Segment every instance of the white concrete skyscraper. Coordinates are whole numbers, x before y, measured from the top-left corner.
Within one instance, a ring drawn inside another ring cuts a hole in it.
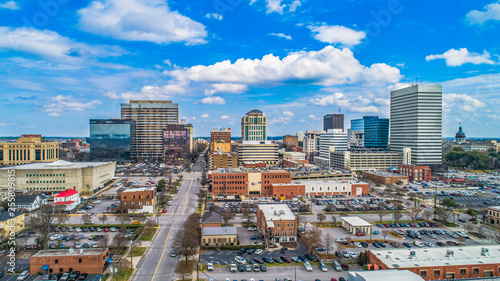
[[[442,164],[442,85],[415,85],[409,87],[397,90],[391,92],[390,103],[390,150],[396,152],[403,152],[403,148],[411,148],[411,164],[418,165],[429,165]]]

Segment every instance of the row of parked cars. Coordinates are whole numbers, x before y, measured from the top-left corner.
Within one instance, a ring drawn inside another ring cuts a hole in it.
[[[423,222],[419,223],[399,223],[381,224],[377,224],[378,227],[383,228],[391,228],[410,227],[438,227],[440,226],[436,223],[430,222]]]
[[[420,230],[406,230],[406,232],[403,231],[399,229],[395,230],[395,232],[401,235],[405,235],[413,239],[420,239],[425,235],[429,236],[429,237],[434,239],[438,239],[438,235],[443,235],[449,236],[452,238],[460,238],[469,239],[470,237],[465,232],[461,231],[451,232],[447,230],[426,230],[428,229]]]

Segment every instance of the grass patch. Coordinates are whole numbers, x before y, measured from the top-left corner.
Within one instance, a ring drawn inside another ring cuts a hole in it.
[[[452,222],[447,222],[444,224],[448,227],[455,227],[458,225]]]
[[[311,212],[306,212],[304,213],[303,211],[302,213],[298,213],[298,215],[313,215],[313,213]]]
[[[106,281],[109,276],[109,273],[106,273],[103,278],[102,281]]]
[[[112,280],[119,281],[128,281],[131,277],[133,273],[133,269],[127,268],[126,270],[119,272],[118,273],[114,275]]]
[[[389,231],[388,233],[387,231],[387,234],[393,237],[401,239],[403,239],[405,238],[401,235],[393,231]]]
[[[142,256],[147,249],[147,247],[134,247],[132,250],[132,252],[130,254],[131,257],[135,257]]]
[[[151,228],[143,233],[142,238],[141,236],[140,240],[145,241],[151,241],[158,228],[154,227],[156,228]]]
[[[417,220],[413,221],[409,220],[402,220],[398,221],[399,224],[404,223],[421,223],[426,222],[428,221],[422,220]],[[393,221],[381,221],[383,222],[377,221],[373,221],[374,224],[392,224],[395,222]]]
[[[194,261],[192,260],[188,260],[187,265],[185,261],[186,260],[181,260],[179,263],[177,270],[178,275],[179,274],[183,274],[192,273],[194,265]]]
[[[320,228],[332,228],[339,227],[341,226],[341,222],[339,222],[335,224],[332,222],[314,222],[313,225]]]

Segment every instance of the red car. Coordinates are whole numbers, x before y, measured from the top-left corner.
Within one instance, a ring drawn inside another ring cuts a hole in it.
[[[362,232],[358,232],[354,235],[359,236],[366,236],[366,233]]]
[[[337,279],[335,278],[331,278],[331,280],[329,281],[337,281]]]
[[[109,232],[109,228],[105,228],[104,230],[105,232]]]
[[[279,257],[281,258],[281,259],[286,262],[289,263],[291,262],[291,259],[288,257],[284,255],[283,255]]]
[[[163,213],[167,213],[167,211],[169,210],[165,209],[164,208]]]
[[[345,270],[349,270],[349,266],[345,264],[341,264],[342,269]]]
[[[383,225],[387,228],[388,228],[392,227],[388,224]]]
[[[410,224],[411,227],[415,227],[415,224],[411,223]]]
[[[426,208],[426,205],[424,204],[419,205],[424,208]]]

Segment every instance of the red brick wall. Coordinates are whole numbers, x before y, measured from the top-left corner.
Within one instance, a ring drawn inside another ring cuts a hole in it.
[[[279,230],[279,236],[283,236],[283,231],[286,231],[287,235],[285,236],[290,236],[290,231],[294,231],[294,236],[297,236],[297,218],[296,216],[294,220],[287,220],[273,221],[274,225],[275,225],[272,229],[272,237],[275,237],[275,232]],[[266,219],[262,212],[258,207],[257,210],[257,226],[260,232],[264,233],[264,236],[267,237],[268,235],[267,229],[265,227],[265,223]],[[279,228],[278,226],[279,223]]]
[[[293,185],[291,184],[286,186],[273,184],[271,187],[271,195],[276,198],[283,197],[281,196],[288,198],[286,199],[297,197],[297,195],[300,195],[305,196],[305,185]]]
[[[353,183],[351,186],[351,193],[352,195],[356,195],[356,189],[359,187],[363,188],[362,189],[362,194],[364,194],[365,195],[369,193],[369,184],[367,183]]]
[[[107,248],[102,255],[67,255],[44,257],[36,257],[32,256],[30,259],[30,273],[34,275],[42,271],[41,269],[43,265],[49,265],[49,273],[55,273],[71,271],[80,271],[81,273],[98,274],[102,274],[106,260],[109,256],[109,252]]]
[[[248,173],[214,173],[212,176],[212,192],[215,196],[220,195],[248,195]]]
[[[408,176],[410,181],[423,181],[427,182],[431,180],[431,169],[427,166],[421,166],[403,165],[399,165],[399,173],[403,175],[407,175]],[[419,178],[417,175],[421,174],[419,173],[422,173],[422,178]]]
[[[263,172],[261,175],[261,181],[262,187],[261,194],[264,195],[271,196],[272,194],[272,184],[279,183],[291,183],[291,173],[289,172]]]
[[[156,191],[157,190],[154,189],[150,190],[143,191],[127,192],[122,192],[120,195],[121,206],[122,206],[127,209],[125,210],[132,209],[137,209],[142,207],[143,206],[148,206],[148,202],[149,202],[149,206],[153,206],[153,201],[156,196]],[[142,205],[139,204],[139,202],[142,202]]]

